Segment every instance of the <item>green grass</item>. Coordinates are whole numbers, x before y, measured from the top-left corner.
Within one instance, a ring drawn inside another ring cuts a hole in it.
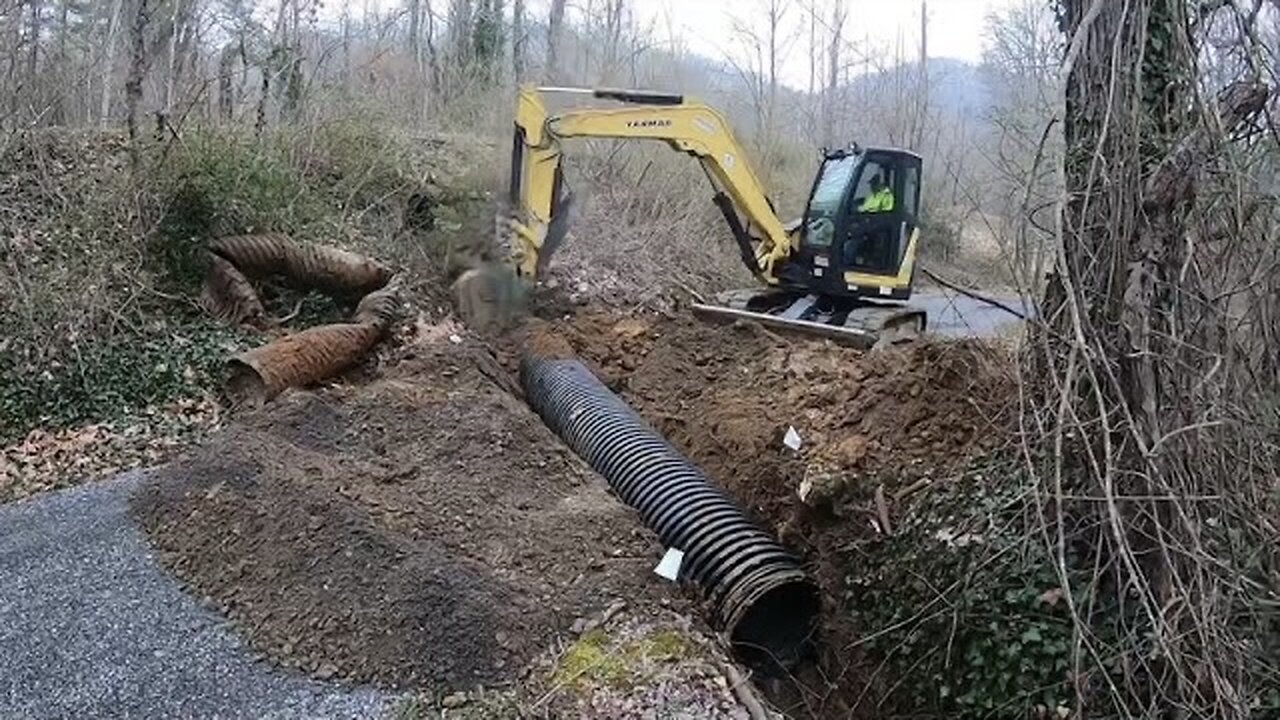
[[[688,655],[690,649],[688,641],[675,631],[661,631],[648,634],[636,640],[618,641],[612,638],[602,629],[595,629],[581,636],[562,656],[552,676],[552,685],[584,689],[605,686],[626,689],[644,681],[646,673],[645,669],[650,663],[676,661]]]

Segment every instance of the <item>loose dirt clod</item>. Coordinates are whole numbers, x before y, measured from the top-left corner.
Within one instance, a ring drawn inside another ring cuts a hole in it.
[[[403,361],[367,385],[312,392],[294,391],[236,423],[187,458],[160,471],[133,507],[164,561],[195,591],[222,606],[259,650],[311,672],[388,685],[440,690],[507,683],[576,618],[600,612],[621,597],[633,608],[655,607],[670,592],[648,572],[659,551],[632,515],[607,493],[607,485],[572,456],[523,404],[491,382],[475,363],[476,348],[447,342],[405,349]]]

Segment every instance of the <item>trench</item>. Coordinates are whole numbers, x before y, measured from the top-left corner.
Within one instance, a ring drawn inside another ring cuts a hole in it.
[[[697,587],[709,601],[711,626],[724,634],[738,657],[750,667],[769,674],[782,674],[813,655],[820,603],[817,585],[803,571],[797,558],[770,535],[753,523],[728,494],[714,483],[577,360],[545,357],[527,351],[520,366],[520,379],[528,402],[548,427],[609,483],[620,499],[634,510],[665,546],[685,553],[676,579]]]

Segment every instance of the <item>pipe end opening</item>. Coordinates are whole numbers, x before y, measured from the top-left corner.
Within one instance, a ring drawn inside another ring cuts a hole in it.
[[[817,587],[807,580],[794,580],[768,589],[749,604],[729,629],[729,639],[734,650],[744,663],[766,674],[777,674],[786,672],[813,654],[820,604]]]

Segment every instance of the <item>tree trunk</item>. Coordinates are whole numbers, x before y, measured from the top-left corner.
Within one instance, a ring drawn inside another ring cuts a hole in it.
[[[921,35],[919,51],[920,83],[918,90],[918,111],[912,141],[912,149],[919,151],[923,150],[926,128],[928,124],[929,98],[928,35],[928,25],[927,0],[921,0]]]
[[[524,65],[525,57],[525,13],[524,0],[513,0],[512,32],[512,64],[514,82],[518,86],[523,82],[525,71]]]
[[[604,23],[605,44],[601,66],[601,72],[597,74],[602,84],[614,85],[617,81],[616,74],[620,56],[624,10],[624,0],[606,0],[604,11],[605,12]]]
[[[177,58],[183,0],[173,0],[173,9],[170,21],[170,31],[168,40],[167,59],[163,96],[161,103],[162,111],[167,118],[171,114],[176,81],[175,77],[178,67]]]
[[[266,127],[268,120],[267,105],[269,101],[273,74],[284,70],[282,60],[286,54],[285,46],[286,38],[286,25],[289,0],[281,0],[278,10],[269,51],[266,59],[261,68],[261,90],[257,107],[255,123],[255,134],[261,136]]]
[[[139,146],[138,119],[138,107],[141,101],[143,90],[142,85],[147,64],[146,33],[150,17],[150,0],[138,0],[130,32],[131,42],[131,51],[129,75],[125,85],[126,117],[131,168],[136,176],[141,166],[141,150]]]
[[[422,0],[408,0],[409,22],[408,48],[412,62],[412,73],[410,93],[411,115],[415,122],[421,122],[425,114],[425,87],[427,82],[424,71],[421,41],[422,25],[421,21],[422,5]]]
[[[766,105],[766,114],[764,119],[766,138],[771,149],[776,127],[776,116],[778,81],[779,45],[779,32],[784,10],[781,0],[770,0],[768,11],[769,18],[768,39],[768,85]]]
[[[107,128],[110,119],[112,78],[112,72],[115,55],[115,48],[119,25],[123,11],[123,0],[114,0],[109,17],[107,33],[100,62],[101,72],[101,91],[99,105],[99,122],[102,128]]]
[[[218,76],[218,115],[221,120],[229,122],[233,119],[237,100],[233,78],[235,71],[235,64],[238,52],[237,41],[233,40],[224,45],[219,55]]]
[[[408,47],[415,69],[419,68],[422,55],[420,43],[421,29],[421,0],[408,0],[409,24]]]
[[[429,0],[423,0],[425,7],[426,22],[425,41],[427,57],[427,62],[430,72],[430,82],[429,93],[437,98],[442,91],[444,81],[439,54],[436,44],[435,37],[434,11]]]
[[[291,21],[289,25],[291,36],[287,35],[287,62],[285,66],[286,77],[283,110],[283,114],[291,121],[295,121],[300,117],[304,82],[302,53],[300,0],[292,0],[289,4],[291,11]]]
[[[1212,289],[1204,287],[1187,251],[1195,239],[1189,228],[1200,168],[1214,153],[1207,134],[1220,126],[1229,136],[1264,107],[1268,93],[1248,87],[1219,99],[1220,119],[1193,126],[1196,52],[1182,0],[1131,0],[1125,3],[1072,0],[1063,3],[1064,30],[1069,41],[1065,115],[1065,179],[1067,198],[1061,218],[1062,252],[1054,297],[1047,298],[1045,317],[1054,328],[1038,341],[1047,352],[1039,370],[1057,380],[1041,405],[1072,408],[1053,421],[1071,473],[1055,490],[1060,504],[1065,481],[1073,495],[1101,497],[1107,502],[1089,508],[1101,514],[1100,559],[1112,575],[1099,584],[1132,605],[1125,656],[1140,659],[1115,680],[1124,688],[1122,701],[1134,716],[1150,716],[1153,707],[1181,707],[1194,717],[1246,717],[1249,709],[1226,641],[1201,635],[1230,627],[1232,610],[1202,600],[1219,591],[1217,568],[1207,569],[1200,554],[1201,535],[1179,498],[1220,493],[1230,480],[1212,475],[1240,455],[1208,431],[1181,433],[1224,411],[1205,402],[1224,388],[1207,387],[1222,361],[1205,339],[1227,332],[1210,310]]]
[[[40,0],[29,0],[30,6],[30,19],[28,29],[28,39],[27,74],[28,82],[33,89],[36,85],[39,61],[40,39],[42,28],[42,5]]]
[[[59,14],[57,36],[57,45],[56,64],[57,82],[61,87],[57,95],[56,101],[52,109],[51,124],[56,125],[65,125],[68,121],[68,107],[72,100],[71,74],[68,67],[69,62],[68,51],[68,36],[70,32],[68,18],[70,0],[60,0],[59,5]]]
[[[504,41],[504,0],[480,0],[474,11],[470,41],[470,53],[476,64],[482,79],[487,82],[492,82],[495,78],[495,71],[499,66],[499,60],[503,57]]]
[[[546,82],[553,83],[559,82],[560,74],[559,62],[560,46],[562,39],[563,24],[565,8],[565,0],[551,0],[548,18],[548,29],[546,63],[544,73]]]
[[[348,98],[352,96],[352,88],[353,82],[351,56],[351,23],[350,0],[343,0],[341,20],[342,71],[342,80],[344,96]]]
[[[844,0],[834,0],[832,7],[832,16],[829,28],[828,76],[823,95],[822,130],[822,142],[824,146],[833,147],[836,141],[835,135],[836,95],[839,90],[840,74],[840,52],[842,40],[842,30],[845,19]]]

